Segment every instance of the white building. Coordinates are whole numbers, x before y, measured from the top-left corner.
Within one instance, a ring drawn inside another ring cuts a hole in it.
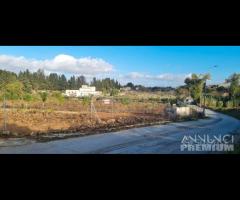
[[[192,104],[194,101],[194,99],[193,98],[189,96],[190,97],[186,97],[184,100],[184,103],[188,104]]]
[[[96,88],[94,86],[82,85],[82,87],[78,90],[66,90],[65,92],[65,96],[72,97],[78,97],[89,96],[91,95],[96,96],[101,95],[101,92],[100,91],[96,91]]]
[[[131,89],[131,87],[124,87],[120,89],[123,91],[130,91]]]

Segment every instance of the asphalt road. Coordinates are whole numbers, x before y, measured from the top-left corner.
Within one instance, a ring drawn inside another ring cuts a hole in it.
[[[205,111],[209,119],[203,119],[195,121],[191,121],[178,123],[172,123],[165,125],[158,125],[149,127],[137,128],[110,133],[79,137],[53,141],[41,143],[29,140],[22,139],[0,140],[0,153],[5,154],[13,153],[30,154],[76,154],[82,153],[93,154],[119,154],[134,154],[157,153],[163,154],[178,153],[200,153],[198,152],[184,152],[180,150],[181,141],[185,135],[192,135],[196,134],[201,135],[206,134],[211,135],[228,134],[240,128],[240,121],[229,116],[208,110]]]

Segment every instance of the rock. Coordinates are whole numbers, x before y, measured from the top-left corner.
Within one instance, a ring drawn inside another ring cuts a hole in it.
[[[102,121],[98,123],[101,125],[106,125],[107,123],[108,122]]]
[[[108,122],[106,123],[115,123],[117,121],[114,119],[110,119],[106,121]]]
[[[12,132],[12,136],[16,136],[15,137],[20,135],[16,132]]]

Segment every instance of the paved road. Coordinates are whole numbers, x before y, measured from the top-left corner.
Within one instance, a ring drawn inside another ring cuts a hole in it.
[[[132,153],[168,153],[190,153],[188,152],[180,152],[180,145],[184,135],[192,135],[196,134],[201,135],[205,134],[214,135],[230,133],[235,130],[240,128],[240,121],[231,117],[208,110],[206,110],[206,114],[211,118],[196,121],[192,121],[177,123],[171,123],[167,125],[159,125],[148,127],[130,129],[112,133],[108,133],[89,136],[66,139],[42,143],[36,143],[35,141],[25,140],[0,140],[0,153],[21,153],[25,154],[52,153],[68,154],[81,153],[114,153],[121,153],[125,154]]]

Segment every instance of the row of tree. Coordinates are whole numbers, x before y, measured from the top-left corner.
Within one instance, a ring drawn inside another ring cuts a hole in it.
[[[0,70],[0,85],[12,83],[17,82],[21,82],[23,85],[23,90],[26,92],[31,93],[32,90],[56,90],[75,89],[80,89],[78,88],[82,86],[80,85],[86,84],[86,80],[84,76],[80,76],[78,77],[72,76],[68,81],[64,74],[60,75],[56,73],[52,73],[48,75],[45,75],[44,71],[40,69],[35,72],[30,72],[29,70],[21,71],[17,74],[16,73],[3,70]]]
[[[35,72],[33,72],[33,73],[28,70],[24,71],[20,71],[18,75],[17,76],[18,80],[22,82],[26,91],[29,92],[32,90],[59,90],[74,89],[78,89],[82,86],[80,85],[86,84],[86,78],[83,76],[77,76],[79,77],[72,76],[68,81],[64,74],[59,75],[56,73],[50,73],[49,75],[45,75],[44,71],[40,69]]]
[[[131,90],[143,91],[148,92],[155,92],[159,91],[166,92],[172,91],[175,89],[171,87],[161,87],[157,86],[151,87],[146,87],[142,85],[135,85],[131,82],[128,83],[124,86],[127,87],[131,88]]]
[[[121,87],[121,84],[116,80],[108,78],[103,79],[99,80],[101,79],[96,79],[96,78],[95,76],[91,82],[91,86],[95,86],[97,88],[95,89],[103,92],[103,94],[108,93],[109,93],[114,96]]]
[[[63,91],[67,89],[77,90],[83,85],[88,84],[86,80],[85,76],[81,75],[82,76],[71,76],[68,80],[64,74],[51,73],[48,75],[45,74],[43,70],[40,69],[35,72],[30,72],[29,70],[21,71],[18,74],[4,70],[0,70],[0,89],[2,94],[4,92],[9,99],[18,99],[25,94],[30,94],[34,91],[43,90],[52,90]],[[108,78],[103,79],[99,80],[94,77],[89,85],[95,86],[97,90],[101,91],[104,93],[109,93],[112,95],[116,95],[121,87],[120,83],[116,80]]]
[[[29,70],[21,71],[18,74],[4,70],[0,70],[0,85],[3,84],[13,83],[14,82],[19,81],[23,84],[24,90],[25,91],[30,93],[33,90],[58,90],[75,89],[79,89],[82,85],[87,84],[88,84],[86,80],[85,76],[81,75],[82,76],[71,76],[67,81],[67,79],[64,74],[59,75],[56,73],[51,73],[48,75],[45,74],[43,70],[40,69],[35,72],[30,72]],[[105,90],[109,91],[111,87],[112,88],[115,88],[120,89],[121,86],[119,82],[114,80],[115,79],[106,78],[101,80],[97,80],[95,77],[91,82],[91,86],[96,86],[97,90]]]

